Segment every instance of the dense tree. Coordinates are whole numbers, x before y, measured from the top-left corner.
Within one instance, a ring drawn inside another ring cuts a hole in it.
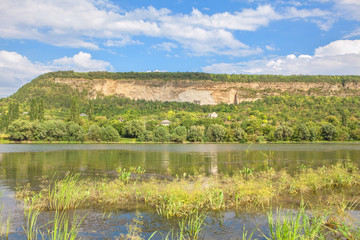
[[[80,116],[79,99],[77,98],[72,98],[70,110],[70,120],[76,123],[79,123],[80,121]]]
[[[90,126],[87,134],[87,137],[89,140],[96,141],[100,142],[102,138],[102,131],[100,127],[101,126],[99,126],[95,124],[94,124]]]
[[[225,141],[226,130],[224,126],[217,124],[211,124],[208,128],[206,134],[208,141],[213,142],[221,142]]]
[[[336,139],[337,135],[337,130],[335,126],[330,123],[328,124],[326,124],[321,127],[321,135],[324,140],[331,141]]]
[[[171,141],[181,143],[185,141],[187,137],[187,132],[186,127],[182,126],[177,126],[179,127],[176,127],[171,135]]]
[[[154,140],[158,142],[165,142],[169,141],[170,137],[170,135],[167,128],[163,126],[159,126],[155,129],[154,134]]]
[[[145,129],[145,125],[143,121],[137,120],[132,120],[128,122],[127,122],[124,127],[123,132],[124,130],[124,135],[125,137],[136,138],[140,136],[143,131],[144,133]]]
[[[119,141],[120,137],[117,131],[111,126],[101,127],[102,132],[101,135],[101,139],[104,141],[112,142],[116,142]]]
[[[188,140],[192,142],[201,142],[203,140],[205,127],[203,126],[191,126],[188,132]]]

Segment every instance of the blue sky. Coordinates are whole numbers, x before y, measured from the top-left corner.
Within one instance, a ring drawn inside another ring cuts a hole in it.
[[[35,77],[45,72],[61,70],[90,71],[191,71],[215,73],[262,74],[333,74],[337,75],[360,74],[360,0],[272,0],[224,0],[220,1],[154,0],[28,0],[0,1],[0,97],[8,96]]]

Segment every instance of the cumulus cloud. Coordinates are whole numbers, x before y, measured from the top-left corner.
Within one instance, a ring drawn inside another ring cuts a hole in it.
[[[234,63],[219,63],[204,67],[202,71],[214,73],[261,74],[277,74],[281,75],[302,74],[315,75],[319,74],[330,75],[355,75],[360,74],[360,40],[339,40],[315,49],[314,55],[289,55],[271,59]]]
[[[157,9],[153,7],[141,8],[130,11],[123,11],[107,0],[64,0],[60,1],[54,0],[13,0],[11,1],[0,1],[0,37],[11,39],[31,39],[58,46],[66,46],[80,48],[99,49],[99,39],[106,47],[123,46],[130,44],[140,44],[137,40],[131,39],[141,36],[163,38],[175,41],[194,55],[217,54],[240,56],[259,53],[259,49],[255,47],[250,47],[234,37],[233,31],[254,31],[261,27],[267,26],[270,22],[285,19],[300,19],[325,17],[329,13],[316,9],[310,10],[291,8],[286,9],[279,13],[270,5],[261,5],[254,9],[251,8],[232,13],[226,12],[207,15],[195,8],[190,14],[174,14],[168,9]]]
[[[93,71],[112,70],[112,67],[110,63],[100,60],[93,59],[89,53],[80,52],[72,57],[65,57],[58,59],[56,59],[48,63],[32,62],[27,57],[15,52],[11,52],[2,50],[4,51],[0,51],[0,97],[6,97],[13,93],[20,87],[34,78],[41,74],[52,71],[63,70],[86,71]]]

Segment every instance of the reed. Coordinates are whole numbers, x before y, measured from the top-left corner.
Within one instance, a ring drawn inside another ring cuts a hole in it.
[[[44,239],[55,240],[72,240],[79,239],[78,236],[79,228],[81,223],[83,219],[79,219],[77,215],[73,214],[71,222],[70,219],[69,213],[62,211],[56,211],[54,217],[53,221],[50,222],[45,225],[46,230],[46,234],[42,233],[42,238]]]
[[[4,222],[3,215],[4,205],[1,205],[0,208],[0,239],[2,240],[6,240],[8,239],[11,226],[11,217],[10,210],[8,216]]]
[[[277,213],[276,220],[271,210],[268,214],[267,218],[269,226],[269,236],[264,235],[265,238],[269,240],[288,240],[309,239],[307,240],[316,239],[326,239],[326,234],[323,227],[326,219],[326,215],[319,217],[314,216],[311,219],[305,211],[305,207],[302,206],[296,213],[291,211],[286,213],[285,216],[279,211]]]
[[[123,178],[120,171],[119,179],[110,181],[102,180],[80,179],[78,175],[67,175],[64,179],[47,184],[40,192],[30,191],[28,187],[18,189],[17,197],[38,209],[59,210],[68,210],[83,207],[92,207],[101,208],[111,206],[115,209],[128,209],[130,205],[135,207],[141,205],[155,209],[158,214],[168,218],[188,216],[198,209],[205,211],[220,211],[226,209],[262,209],[281,202],[283,198],[292,198],[309,192],[316,193],[321,190],[344,189],[360,185],[360,171],[349,163],[345,164],[337,164],[316,169],[303,168],[292,176],[285,171],[275,171],[271,168],[264,171],[256,172],[247,168],[231,176],[206,176],[200,175],[181,178],[177,178],[171,181],[167,180],[143,179],[139,180],[138,176],[144,172],[140,169],[132,169],[131,174],[138,174],[134,177]]]

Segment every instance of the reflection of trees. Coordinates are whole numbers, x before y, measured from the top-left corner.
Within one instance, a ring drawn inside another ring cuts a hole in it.
[[[127,168],[141,166],[148,173],[163,173],[165,172],[180,176],[185,172],[189,174],[204,172],[208,174],[229,173],[242,169],[244,166],[258,170],[262,170],[266,167],[273,167],[276,171],[284,168],[291,173],[295,171],[303,164],[309,166],[318,167],[341,161],[349,158],[354,161],[360,158],[360,151],[355,149],[349,150],[321,150],[316,149],[292,150],[271,150],[273,153],[270,159],[266,159],[266,166],[264,166],[264,155],[258,150],[221,151],[221,148],[213,149],[213,147],[222,145],[209,145],[207,151],[197,152],[175,152],[168,149],[156,151],[144,151],[113,149],[114,150],[71,150],[61,151],[39,152],[6,153],[0,154],[0,178],[5,180],[12,187],[19,185],[23,185],[27,182],[37,185],[41,176],[46,175],[53,178],[54,174],[58,177],[62,177],[67,171],[78,172],[85,176],[103,176],[116,177],[115,171],[118,167]],[[201,145],[202,149],[208,145]]]

